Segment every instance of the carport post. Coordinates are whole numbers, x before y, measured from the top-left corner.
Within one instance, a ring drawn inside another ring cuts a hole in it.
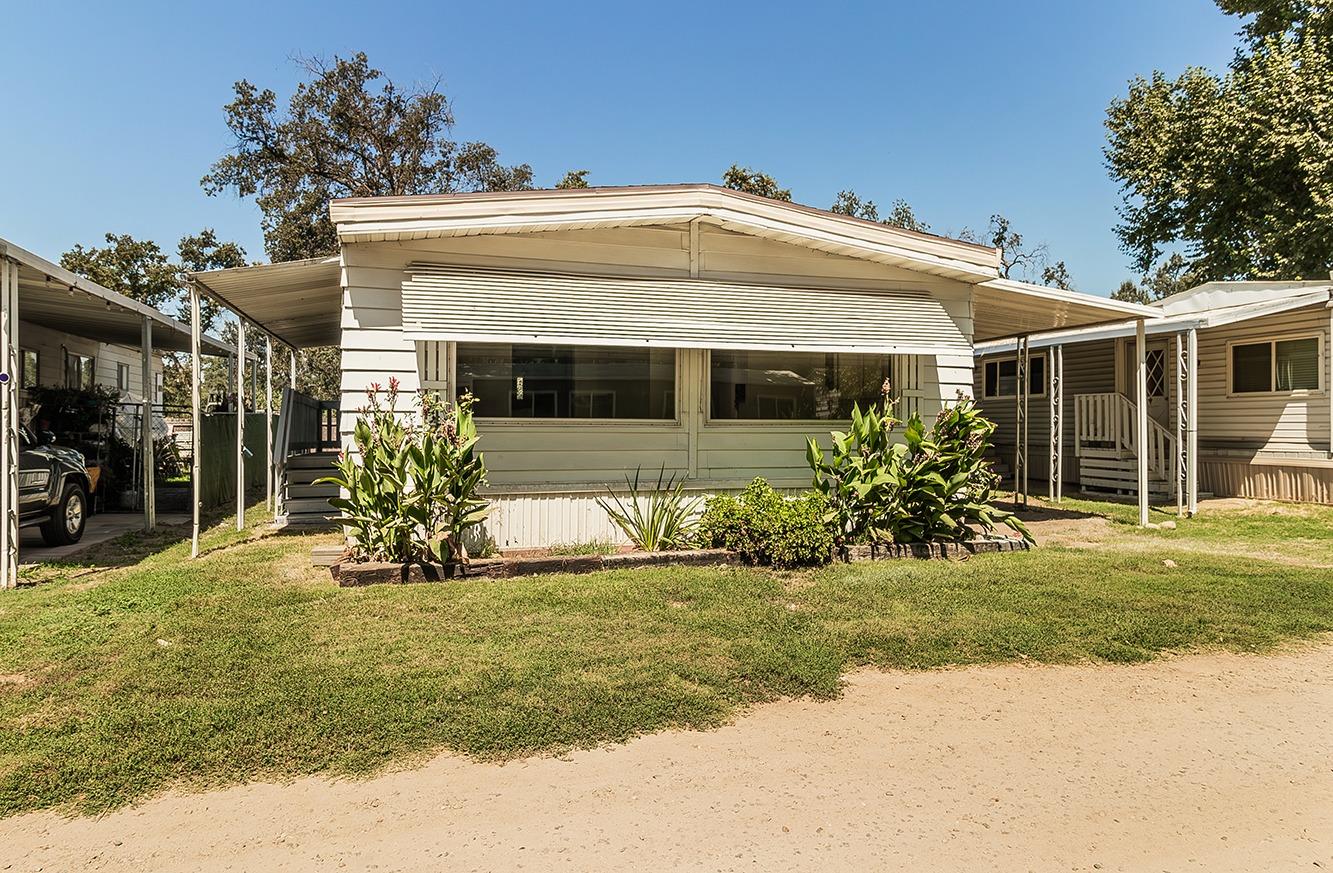
[[[245,419],[244,398],[246,351],[245,325],[244,320],[237,317],[236,421],[236,527],[238,531],[244,529],[245,487],[246,483],[244,457],[244,441]]]
[[[1017,341],[1015,361],[1015,430],[1016,444],[1014,474],[1014,509],[1026,508],[1028,501],[1028,392],[1028,377],[1030,362],[1030,340],[1026,334],[1019,337]]]
[[[1048,357],[1048,391],[1050,407],[1050,449],[1049,498],[1055,502],[1062,502],[1063,446],[1063,346],[1059,344],[1052,346]]]
[[[21,387],[18,359],[18,263],[4,257],[0,262],[0,353],[4,356],[0,368],[9,377],[0,387],[0,407],[3,411],[3,437],[0,441],[0,469],[3,473],[3,485],[0,489],[0,512],[4,515],[0,527],[0,589],[17,588],[19,535],[18,518],[18,487],[20,460],[18,437],[18,393]]]
[[[1135,435],[1135,446],[1137,473],[1137,488],[1140,526],[1146,526],[1148,522],[1148,432],[1146,366],[1146,340],[1145,321],[1140,317],[1136,322],[1135,365],[1135,392],[1136,396]]]
[[[192,524],[191,557],[197,557],[199,552],[201,491],[201,428],[202,424],[201,407],[201,387],[202,381],[200,348],[201,342],[200,305],[199,286],[192,280],[189,285],[191,316],[192,436]]]
[[[1187,400],[1188,406],[1186,474],[1187,480],[1187,511],[1190,517],[1196,516],[1198,509],[1198,387],[1198,351],[1197,328],[1190,328],[1187,335]]]
[[[290,387],[293,392],[297,392],[297,354],[295,349],[289,349],[289,361]]]
[[[269,511],[275,511],[274,498],[273,434],[272,409],[272,336],[265,334],[265,386],[264,405],[266,428],[265,438],[266,464],[266,506]]]
[[[143,487],[142,494],[145,531],[152,531],[155,526],[155,490],[154,486],[155,458],[152,431],[153,385],[152,362],[152,320],[145,315],[142,319],[141,352],[141,382],[143,415],[141,420],[142,464]]]

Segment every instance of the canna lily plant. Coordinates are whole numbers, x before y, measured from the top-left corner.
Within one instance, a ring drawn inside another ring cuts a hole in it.
[[[974,539],[978,530],[988,533],[1003,524],[1031,541],[1026,527],[1011,513],[992,505],[992,491],[999,481],[983,457],[995,425],[984,418],[973,402],[960,396],[957,403],[941,411],[930,433],[917,415],[902,423],[893,416],[886,385],[884,400],[864,412],[854,406],[850,432],[832,432],[832,453],[827,458],[814,439],[807,440],[807,460],[814,473],[814,487],[828,503],[825,518],[840,548],[855,543],[919,543]],[[902,425],[902,441],[892,439],[892,430]]]
[[[425,561],[466,562],[468,558],[464,538],[467,531],[483,522],[491,507],[477,493],[487,480],[483,457],[475,451],[478,436],[471,410],[474,401],[467,394],[452,404],[425,393],[419,400],[419,417],[397,410],[399,384],[391,379],[386,393],[376,384],[369,387],[367,406],[361,410],[352,435],[357,452],[341,454],[336,463],[337,474],[319,481],[337,485],[344,493],[329,502],[340,511],[354,538],[352,548],[358,560],[408,563]]]

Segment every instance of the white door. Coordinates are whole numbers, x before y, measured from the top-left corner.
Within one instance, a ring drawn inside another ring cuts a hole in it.
[[[1170,404],[1169,395],[1168,340],[1151,340],[1147,342],[1146,358],[1147,410],[1150,417],[1165,427],[1169,425]],[[1136,358],[1136,344],[1134,340],[1126,340],[1124,347],[1124,366],[1122,370],[1122,392],[1134,402],[1136,396],[1135,378]]]

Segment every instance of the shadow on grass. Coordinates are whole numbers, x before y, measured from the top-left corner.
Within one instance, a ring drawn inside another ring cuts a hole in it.
[[[93,543],[69,555],[59,558],[21,566],[19,586],[31,586],[58,579],[72,579],[112,569],[136,566],[146,559],[190,540],[193,526],[187,523],[159,524],[153,532],[131,531],[109,540]],[[243,540],[278,532],[266,529],[272,518],[265,506],[264,494],[251,494],[246,511],[246,530],[236,532]],[[236,514],[233,506],[213,508],[200,514],[201,533],[221,524]],[[236,540],[232,538],[200,550],[202,555],[233,545]]]

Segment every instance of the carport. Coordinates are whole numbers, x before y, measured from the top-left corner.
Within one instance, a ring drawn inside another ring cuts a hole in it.
[[[152,446],[152,355],[153,351],[190,352],[192,327],[154,308],[103,287],[6,240],[0,239],[0,415],[3,419],[4,438],[0,442],[0,517],[0,590],[18,584],[20,442],[18,437],[20,402],[20,321],[104,343],[141,348],[143,413],[140,417],[143,445]],[[236,347],[213,337],[201,337],[200,349],[213,356],[236,356]],[[145,487],[142,528],[150,531],[157,523],[152,487]],[[154,456],[150,450],[141,453],[146,483],[152,483]]]

